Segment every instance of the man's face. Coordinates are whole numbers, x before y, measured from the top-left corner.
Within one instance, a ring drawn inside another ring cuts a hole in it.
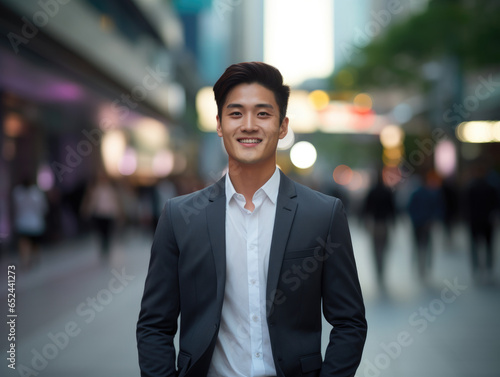
[[[280,126],[279,121],[279,109],[275,99],[274,93],[258,83],[236,85],[228,94],[221,112],[221,117],[217,116],[217,134],[223,138],[224,145],[229,157],[229,162],[236,162],[242,164],[262,164],[262,166],[276,166],[276,152],[278,140],[283,138],[287,134],[288,124],[288,118],[284,119]]]

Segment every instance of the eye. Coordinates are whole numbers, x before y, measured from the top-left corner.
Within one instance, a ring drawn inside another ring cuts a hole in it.
[[[264,112],[260,112],[256,115],[263,117],[270,116],[270,114],[266,112],[262,111]]]
[[[234,111],[228,114],[230,116],[240,116],[242,115],[241,112],[237,111]]]

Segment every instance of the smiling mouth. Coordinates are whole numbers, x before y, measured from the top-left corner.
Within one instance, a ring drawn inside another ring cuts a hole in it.
[[[257,144],[261,142],[262,141],[261,139],[251,138],[246,138],[242,139],[238,139],[239,144],[240,143],[247,144]]]

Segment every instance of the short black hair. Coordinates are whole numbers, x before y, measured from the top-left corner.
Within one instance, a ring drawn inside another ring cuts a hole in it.
[[[213,88],[218,111],[219,119],[222,113],[222,108],[226,100],[228,94],[234,87],[243,83],[249,84],[254,83],[258,83],[274,93],[275,99],[279,108],[280,126],[286,115],[287,108],[290,91],[290,87],[283,84],[283,77],[278,69],[268,64],[261,62],[243,62],[229,66],[215,84]]]

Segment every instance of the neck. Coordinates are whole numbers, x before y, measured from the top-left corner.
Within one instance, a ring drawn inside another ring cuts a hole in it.
[[[260,164],[253,164],[251,165],[241,164],[235,161],[230,161],[229,166],[228,173],[232,183],[236,191],[244,196],[247,203],[251,203],[252,198],[256,191],[268,181],[274,173],[276,168],[276,164],[275,160],[272,164],[267,164],[263,166]]]

